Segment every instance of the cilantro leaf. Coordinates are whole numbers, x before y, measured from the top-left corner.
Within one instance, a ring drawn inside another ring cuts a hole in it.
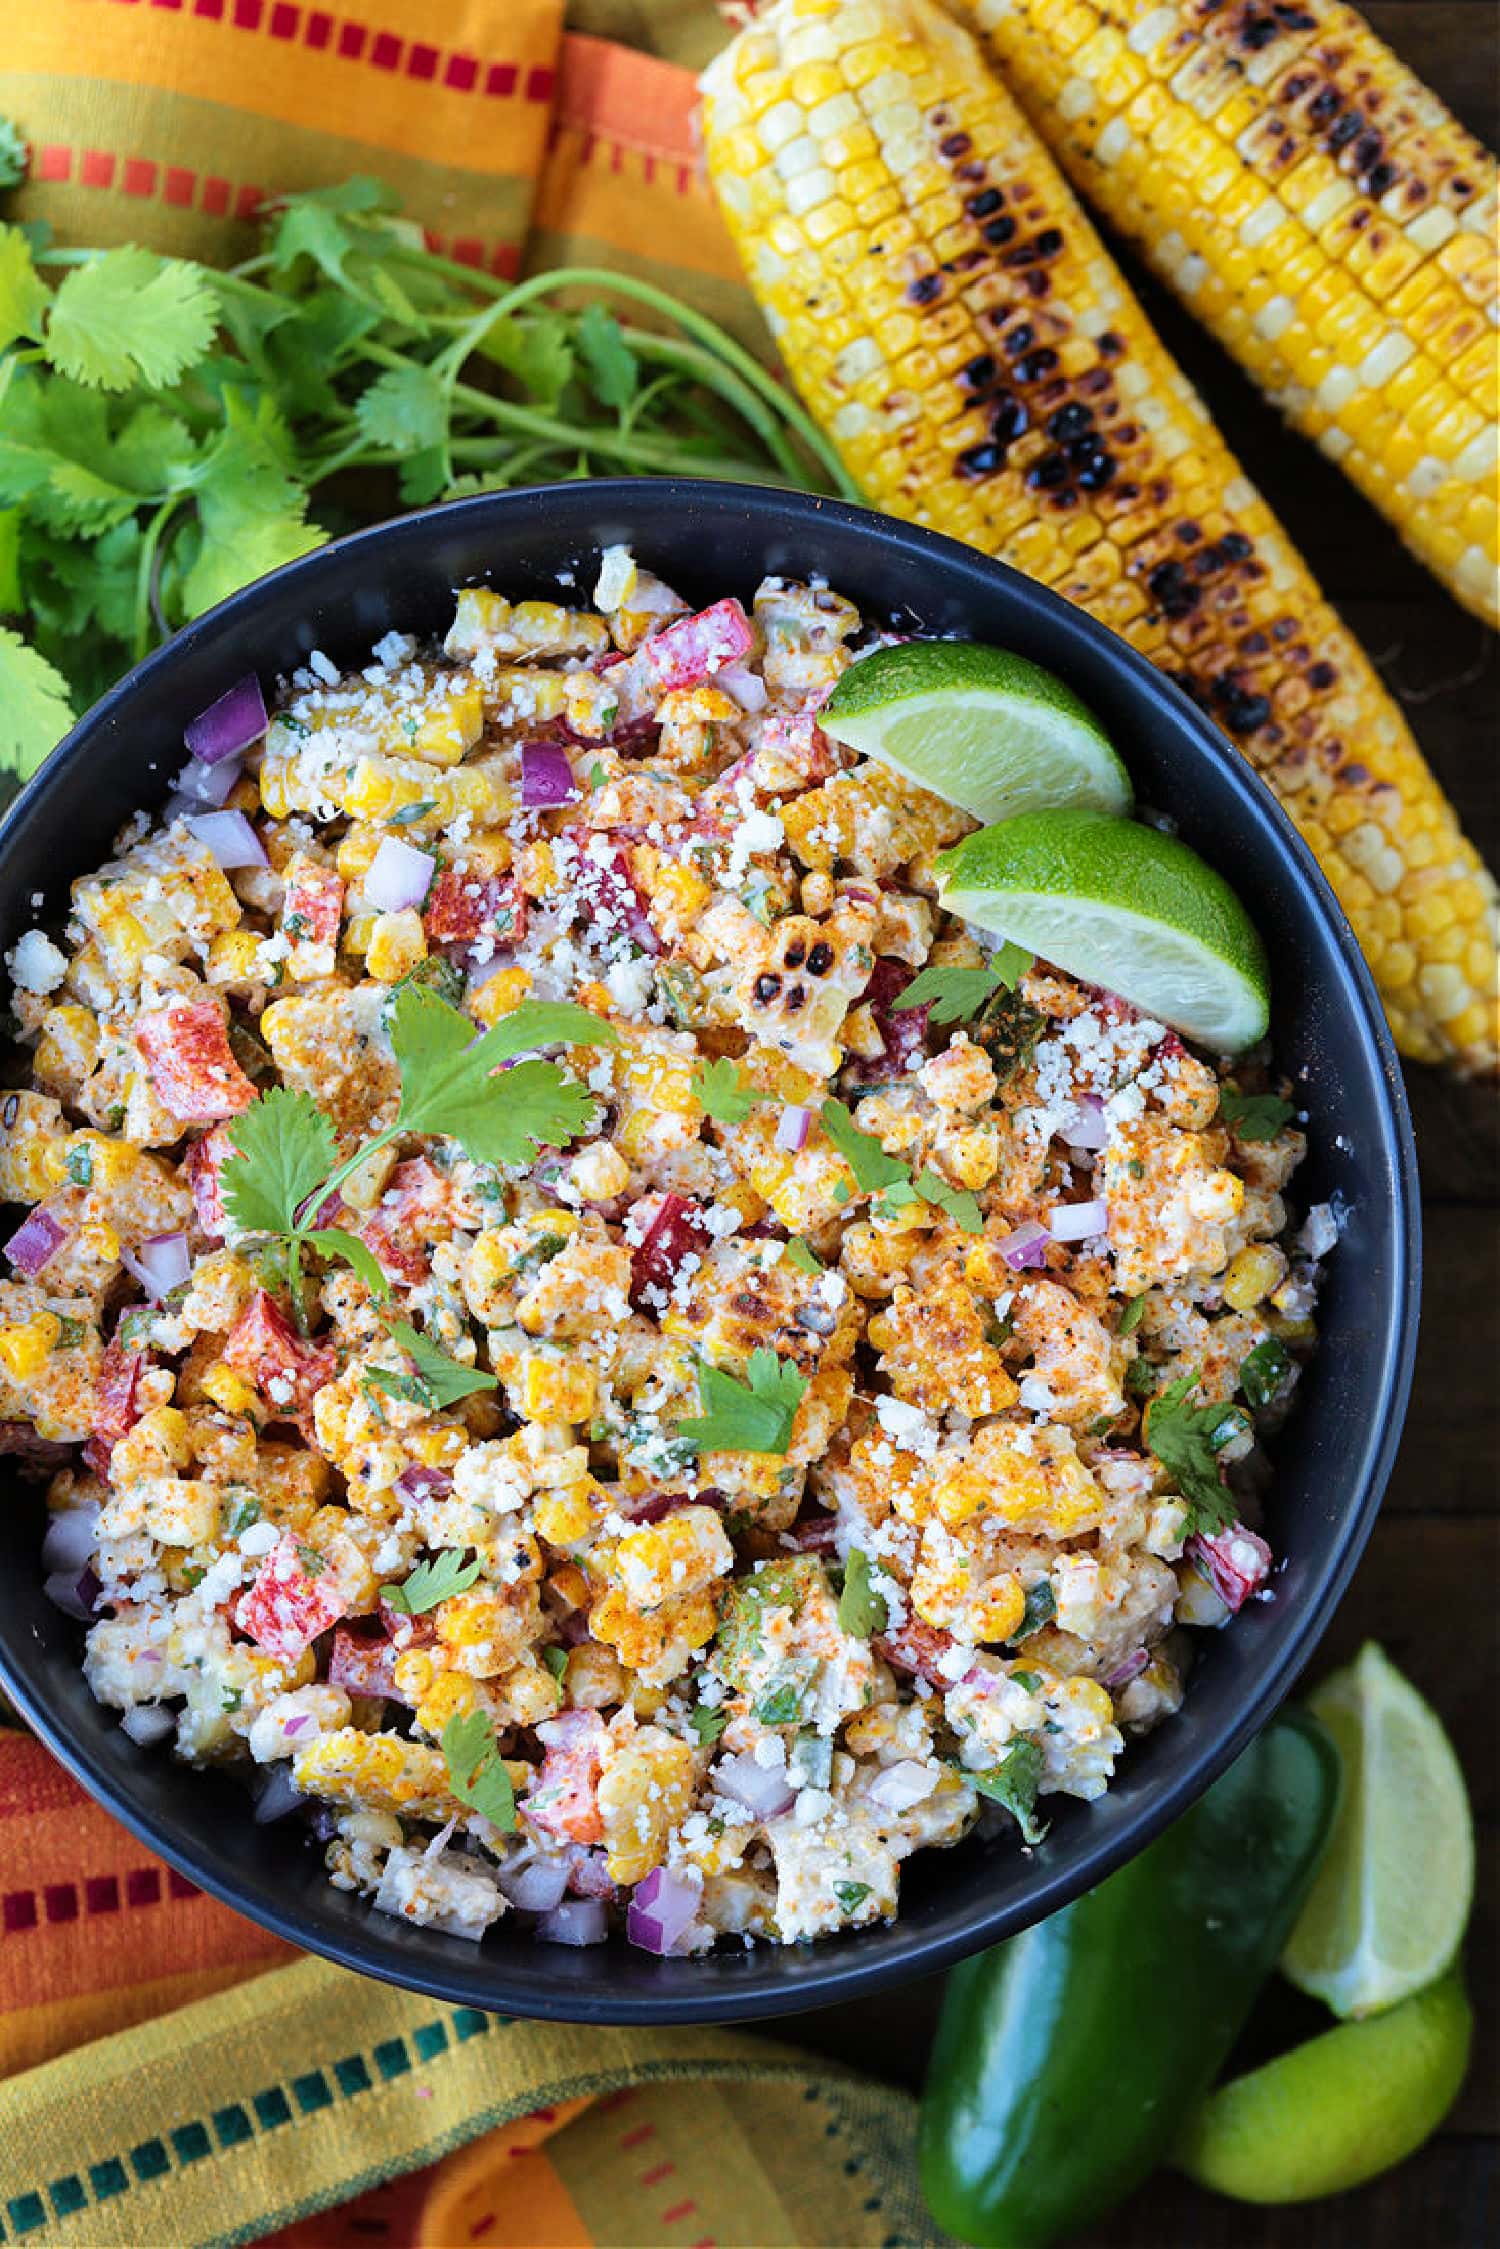
[[[1297,1114],[1292,1103],[1271,1094],[1245,1095],[1232,1083],[1225,1083],[1220,1092],[1220,1113],[1241,1142],[1260,1142],[1273,1140]]]
[[[459,1548],[441,1550],[432,1560],[418,1563],[402,1584],[381,1586],[381,1599],[390,1607],[404,1614],[415,1615],[423,1614],[474,1584],[480,1575],[481,1565],[478,1556],[465,1563]]]
[[[1144,1291],[1128,1302],[1118,1324],[1117,1333],[1122,1337],[1128,1337],[1139,1325],[1145,1309],[1146,1295]]]
[[[699,1703],[688,1713],[688,1722],[698,1742],[706,1746],[716,1742],[723,1734],[728,1722],[729,1712],[721,1706],[711,1706]]]
[[[970,1020],[998,991],[1012,990],[1034,957],[1008,941],[981,969],[933,963],[922,970],[893,1003],[893,1011],[900,1012],[923,1006],[930,1006],[930,1023],[940,1026]]]
[[[751,1114],[761,1097],[746,1079],[738,1064],[729,1057],[721,1057],[699,1065],[694,1071],[691,1082],[692,1091],[709,1117],[714,1121],[732,1126],[742,1123]]]
[[[17,227],[7,225],[0,228],[0,350],[21,337],[40,337],[50,292],[35,270],[30,243]]]
[[[805,1378],[792,1366],[781,1361],[775,1352],[762,1346],[751,1353],[747,1367],[748,1383],[702,1361],[697,1369],[701,1416],[680,1423],[678,1435],[693,1442],[698,1452],[743,1451],[785,1455],[789,1444],[794,1418],[807,1386]]]
[[[188,616],[196,616],[254,578],[304,554],[323,542],[327,533],[307,520],[308,493],[293,471],[290,439],[273,401],[229,389],[224,396],[225,429],[204,460],[194,486],[199,522],[197,550],[181,581],[181,597]]]
[[[0,117],[0,192],[20,185],[28,175],[30,157],[28,145],[18,126],[9,118]]]
[[[629,405],[639,386],[639,363],[624,338],[619,322],[596,302],[591,302],[579,317],[575,330],[575,341],[586,364],[593,391],[604,405],[618,409]]]
[[[489,324],[475,346],[479,353],[502,367],[547,408],[555,407],[574,370],[574,356],[567,323],[554,314],[534,311],[523,317],[502,314]]]
[[[128,245],[69,271],[57,290],[48,322],[45,349],[50,364],[79,383],[107,390],[125,390],[138,381],[157,389],[175,382],[208,353],[217,325],[216,295],[196,265]]]
[[[477,1710],[451,1718],[442,1731],[441,1746],[448,1770],[451,1791],[458,1800],[476,1810],[502,1832],[513,1832],[517,1824],[513,1787],[492,1728],[482,1712]]]
[[[541,1652],[543,1661],[554,1679],[561,1684],[566,1674],[568,1662],[568,1650],[560,1645],[552,1644],[543,1648]]]
[[[973,1192],[953,1188],[930,1168],[919,1173],[913,1185],[920,1197],[942,1209],[963,1232],[976,1234],[983,1230],[983,1222],[977,1200]]]
[[[0,763],[12,768],[23,780],[33,774],[75,722],[66,681],[50,662],[8,627],[0,627]]]
[[[232,1152],[221,1168],[220,1184],[225,1210],[237,1226],[247,1232],[286,1234],[296,1231],[299,1211],[326,1179],[337,1156],[333,1126],[309,1094],[276,1085],[243,1110],[228,1129]]]
[[[909,1174],[905,1165],[888,1155],[875,1137],[859,1129],[846,1105],[832,1098],[823,1102],[820,1114],[823,1131],[848,1164],[861,1193],[877,1192],[898,1183],[909,1185]]]
[[[1145,1445],[1173,1478],[1190,1511],[1189,1535],[1211,1533],[1225,1528],[1236,1519],[1236,1505],[1222,1478],[1216,1454],[1247,1426],[1240,1408],[1220,1402],[1201,1405],[1191,1403],[1200,1381],[1197,1369],[1157,1392],[1146,1405],[1143,1429]]]
[[[873,1586],[871,1565],[867,1555],[860,1548],[851,1548],[846,1563],[843,1589],[839,1599],[837,1617],[840,1629],[852,1637],[864,1640],[885,1629],[889,1615],[887,1601]]]
[[[311,1229],[305,1237],[308,1243],[322,1254],[348,1263],[376,1300],[383,1301],[390,1296],[390,1282],[374,1253],[355,1235],[339,1226]]]
[[[786,1243],[785,1254],[789,1262],[798,1270],[811,1277],[817,1276],[826,1270],[822,1261],[808,1243],[800,1237],[793,1237]]]
[[[1017,1645],[1054,1620],[1057,1612],[1055,1595],[1050,1581],[1044,1578],[1025,1589],[1022,1619],[1007,1645]]]
[[[394,1322],[389,1331],[414,1370],[407,1380],[417,1394],[411,1399],[435,1412],[469,1395],[497,1387],[498,1378],[492,1373],[457,1362],[429,1338],[405,1321]],[[402,1379],[385,1369],[372,1369],[367,1379],[374,1385],[398,1396],[412,1396]]]
[[[448,427],[448,404],[439,380],[427,367],[415,364],[388,370],[362,392],[354,405],[359,428],[371,445],[409,454],[442,446]]]
[[[600,1045],[618,1037],[611,1027],[583,1009],[560,1003],[527,1002],[477,1037],[473,1021],[426,987],[411,983],[398,992],[389,1018],[392,1046],[401,1074],[400,1130],[455,1138],[475,1162],[500,1165],[529,1164],[540,1146],[565,1147],[583,1130],[594,1110],[594,1095],[552,1063],[533,1060],[518,1063],[498,1082],[493,1075],[501,1063],[530,1047],[562,1041]]]
[[[997,1764],[989,1770],[969,1776],[980,1794],[1002,1805],[1016,1820],[1026,1845],[1041,1843],[1048,1831],[1047,1824],[1036,1821],[1035,1808],[1039,1785],[1043,1770],[1043,1758],[1040,1746],[1033,1738],[1022,1735],[1013,1740]]]
[[[870,1884],[854,1881],[835,1881],[832,1886],[834,1896],[842,1911],[852,1914],[870,1894]]]

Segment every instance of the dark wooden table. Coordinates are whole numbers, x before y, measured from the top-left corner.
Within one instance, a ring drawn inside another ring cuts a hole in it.
[[[1500,1698],[1500,1190],[1497,1095],[1413,1069],[1408,1075],[1423,1171],[1426,1267],[1421,1350],[1401,1455],[1371,1545],[1309,1676],[1344,1662],[1367,1637],[1377,1637],[1440,1711],[1456,1742],[1467,1775],[1480,1835],[1480,1886],[1467,1960],[1480,2027],[1472,2075],[1443,2132],[1405,2166],[1365,2189],[1301,2212],[1247,2209],[1200,2193],[1178,2178],[1157,2179],[1078,2249],[1281,2249],[1315,2235],[1321,2249],[1467,2249],[1500,2237],[1500,1793],[1495,1730]],[[1229,361],[1135,268],[1132,275],[1176,354],[1206,395],[1225,432],[1408,712],[1417,735],[1490,865],[1500,867],[1500,641],[1453,603],[1333,468],[1283,427]],[[1378,0],[1364,10],[1379,31],[1493,148],[1500,125],[1500,16],[1490,0]],[[871,2068],[918,2083],[940,1991],[936,1982],[797,2020],[794,2035]]]

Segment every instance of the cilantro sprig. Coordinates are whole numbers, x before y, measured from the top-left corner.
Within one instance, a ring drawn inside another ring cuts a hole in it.
[[[979,1793],[1003,1806],[1015,1819],[1025,1843],[1033,1847],[1044,1839],[1049,1825],[1036,1819],[1035,1808],[1044,1762],[1040,1746],[1032,1737],[1023,1735],[1013,1740],[994,1768],[970,1776]]]
[[[852,1637],[867,1641],[874,1634],[885,1630],[888,1620],[888,1605],[884,1596],[874,1585],[871,1563],[867,1554],[859,1548],[851,1548],[846,1562],[843,1588],[838,1602],[837,1619],[841,1630]]]
[[[745,1076],[739,1065],[730,1057],[721,1057],[698,1065],[692,1076],[691,1089],[708,1117],[714,1121],[733,1126],[745,1121],[762,1098]]]
[[[1292,1103],[1272,1094],[1244,1094],[1231,1082],[1223,1085],[1220,1094],[1220,1113],[1239,1141],[1248,1143],[1272,1141],[1295,1118],[1296,1110]]]
[[[498,1386],[495,1374],[457,1361],[408,1322],[392,1322],[389,1332],[406,1357],[410,1373],[379,1367],[367,1371],[363,1385],[420,1406],[424,1411],[435,1412],[470,1395]]]
[[[794,396],[712,320],[638,277],[562,268],[512,284],[429,252],[379,181],[355,178],[272,204],[257,253],[224,273],[144,248],[59,248],[41,227],[0,226],[0,518],[0,614],[16,613],[21,631],[0,631],[0,761],[24,775],[38,765],[74,717],[151,646],[249,580],[318,546],[328,534],[313,512],[331,481],[372,520],[459,492],[606,473],[709,474],[858,495],[832,448]],[[0,119],[0,191],[25,174],[22,136]]]
[[[441,1746],[447,1767],[451,1792],[461,1802],[478,1811],[503,1833],[516,1830],[516,1813],[513,1787],[492,1728],[482,1712],[476,1710],[450,1719],[442,1731]]]
[[[981,969],[934,963],[924,968],[893,1004],[895,1013],[927,1006],[931,1023],[939,1027],[970,1020],[999,992],[1013,990],[1032,962],[1033,955],[1006,940]]]
[[[536,1047],[560,1043],[602,1045],[618,1040],[612,1025],[572,1004],[526,1001],[483,1033],[430,987],[409,983],[396,992],[388,1027],[402,1087],[396,1119],[338,1164],[334,1129],[308,1093],[274,1086],[243,1111],[228,1130],[232,1151],[221,1170],[225,1211],[238,1229],[285,1245],[292,1304],[301,1306],[300,1261],[304,1247],[346,1260],[379,1300],[389,1295],[389,1285],[371,1250],[347,1229],[318,1224],[319,1215],[353,1173],[373,1155],[406,1134],[454,1138],[475,1163],[500,1166],[529,1164],[540,1146],[565,1147],[582,1131],[593,1111],[593,1096],[555,1063],[534,1058]],[[512,1061],[501,1082],[494,1073]]]
[[[402,1583],[382,1586],[380,1595],[385,1604],[398,1612],[414,1616],[426,1613],[444,1601],[471,1587],[480,1576],[481,1564],[477,1556],[465,1563],[459,1549],[443,1549],[431,1560],[418,1563]]]
[[[965,1232],[982,1232],[982,1216],[976,1198],[970,1191],[953,1188],[928,1166],[913,1178],[906,1164],[888,1154],[878,1139],[859,1128],[845,1103],[828,1099],[821,1108],[822,1129],[849,1166],[859,1192],[880,1195],[882,1215],[888,1215],[920,1199],[934,1204]]]
[[[1146,1446],[1174,1479],[1189,1508],[1188,1535],[1210,1535],[1226,1528],[1237,1518],[1233,1497],[1225,1485],[1217,1455],[1248,1426],[1243,1410],[1226,1403],[1193,1404],[1201,1376],[1196,1369],[1158,1391],[1146,1405],[1143,1432]]]
[[[678,1424],[678,1436],[693,1443],[698,1452],[743,1451],[782,1455],[786,1454],[796,1413],[807,1386],[806,1379],[772,1350],[762,1347],[749,1354],[746,1382],[703,1361],[697,1369],[701,1414]]]

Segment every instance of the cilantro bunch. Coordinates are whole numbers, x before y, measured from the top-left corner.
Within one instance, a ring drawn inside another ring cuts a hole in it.
[[[431,253],[377,180],[357,178],[272,205],[259,254],[224,272],[141,248],[58,248],[44,225],[0,225],[0,764],[25,777],[87,705],[155,643],[247,582],[360,521],[461,493],[603,473],[690,474],[853,493],[832,451],[795,399],[715,323],[633,276],[564,268],[509,285]],[[0,130],[0,187],[16,184],[19,159]],[[605,310],[605,294],[636,308],[640,326]]]

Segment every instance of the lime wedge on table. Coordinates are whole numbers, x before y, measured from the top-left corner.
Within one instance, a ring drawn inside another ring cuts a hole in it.
[[[1474,1886],[1474,1841],[1466,1788],[1454,1751],[1435,1712],[1372,1642],[1351,1666],[1336,1674],[1308,1698],[1309,1706],[1334,1737],[1344,1766],[1345,1791],[1324,1859],[1282,1961],[1283,1972],[1299,1988],[1323,2000],[1340,2016],[1368,2014],[1392,2006],[1432,1982],[1453,1960],[1467,1922]]]
[[[1199,2184],[1253,2203],[1288,2203],[1346,2191],[1395,2166],[1422,2145],[1445,2117],[1465,2076],[1473,2027],[1470,2008],[1457,1971],[1376,2019],[1342,2024],[1217,2089],[1195,2115],[1173,2154],[1173,2162]]]
[[[1265,955],[1255,928],[1229,886],[1183,843],[1150,827],[1079,808],[1032,812],[970,835],[936,862],[943,904],[951,912],[1117,994],[1219,1053],[1235,1053],[1256,1042],[1267,1030],[1269,995]]]
[[[1083,804],[1118,814],[1131,803],[1130,779],[1102,729],[1079,698],[1053,674],[1017,655],[973,643],[928,641],[880,649],[846,669],[818,717],[824,732],[858,752],[882,762],[984,821],[996,821],[1038,806]]]

